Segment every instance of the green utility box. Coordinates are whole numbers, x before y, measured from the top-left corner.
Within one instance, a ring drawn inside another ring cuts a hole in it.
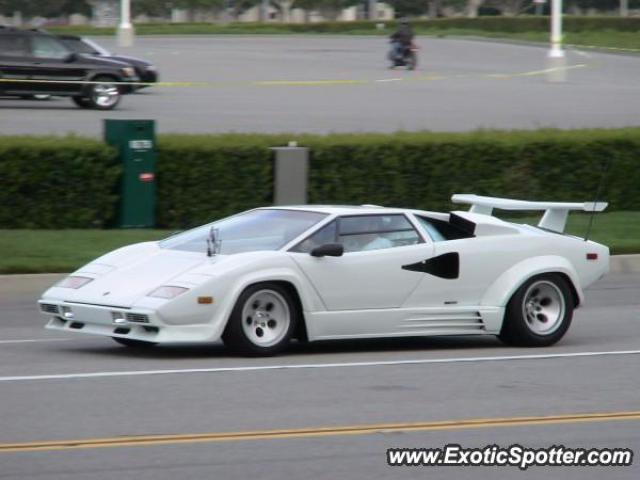
[[[156,160],[155,125],[154,120],[116,120],[106,119],[104,125],[105,141],[118,149],[119,157],[123,167],[123,171],[117,219],[117,226],[123,228],[142,228],[155,226],[156,182],[155,168]]]

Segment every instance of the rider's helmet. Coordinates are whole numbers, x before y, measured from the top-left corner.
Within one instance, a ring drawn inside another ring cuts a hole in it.
[[[401,25],[407,25],[409,24],[409,20],[408,17],[404,16],[399,19],[400,26]]]

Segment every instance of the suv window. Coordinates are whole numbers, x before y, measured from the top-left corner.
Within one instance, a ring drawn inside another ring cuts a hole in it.
[[[24,57],[29,55],[29,50],[26,36],[2,34],[4,35],[0,35],[0,54],[4,56],[17,57]]]
[[[398,247],[423,243],[423,241],[417,232],[404,215],[400,214],[391,215],[368,215],[341,217],[328,224],[299,244],[290,251],[308,253],[316,247],[329,243],[341,243],[344,247],[344,253],[374,250]]]
[[[66,57],[70,54],[70,51],[54,38],[37,35],[32,37],[32,52],[34,57],[39,58],[47,58],[62,59]]]

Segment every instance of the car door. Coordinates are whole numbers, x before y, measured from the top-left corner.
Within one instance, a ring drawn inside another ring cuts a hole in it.
[[[427,232],[434,242],[433,258],[437,262],[430,262],[440,271],[431,271],[423,279],[407,303],[407,307],[434,305],[447,306],[455,308],[476,307],[481,305],[482,299],[490,285],[519,259],[525,259],[529,248],[526,242],[510,241],[504,236],[502,241],[494,237],[478,237],[460,230],[446,222],[439,221],[419,215],[414,215],[420,227]]]
[[[15,93],[20,94],[29,90],[29,85],[20,81],[28,79],[31,71],[30,66],[31,61],[29,47],[28,36],[17,33],[4,33],[0,35],[0,77],[3,81],[0,84],[0,92],[7,94]]]
[[[433,252],[433,244],[424,239],[404,214],[344,215],[337,218],[291,249],[289,253],[309,280],[323,301],[327,309],[332,311],[399,308],[418,285],[422,276],[402,267],[430,258]],[[315,257],[309,254],[313,248],[328,243],[341,243],[345,253],[339,257]]]
[[[33,84],[35,89],[41,89],[53,93],[70,94],[82,91],[82,85],[74,82],[83,81],[86,75],[86,67],[83,63],[81,56],[75,56],[55,38],[45,35],[32,35],[31,40],[31,79],[38,81],[51,81],[51,83],[37,82]],[[63,83],[68,80],[74,83]]]

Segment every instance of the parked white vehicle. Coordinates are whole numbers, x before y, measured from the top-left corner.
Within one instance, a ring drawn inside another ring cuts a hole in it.
[[[583,290],[609,271],[608,247],[563,233],[569,210],[603,211],[607,203],[575,203],[533,202],[454,194],[453,202],[471,204],[471,211],[444,213],[370,206],[291,206],[253,209],[173,236],[163,241],[136,244],[113,251],[82,267],[44,293],[39,303],[40,310],[50,318],[46,328],[107,336],[126,346],[192,342],[212,342],[221,338],[226,345],[247,354],[274,354],[284,349],[292,338],[307,340],[442,335],[496,335],[510,345],[547,346],[559,341],[569,328],[574,310],[583,302]],[[493,209],[545,211],[538,226],[510,223],[492,216]]]

